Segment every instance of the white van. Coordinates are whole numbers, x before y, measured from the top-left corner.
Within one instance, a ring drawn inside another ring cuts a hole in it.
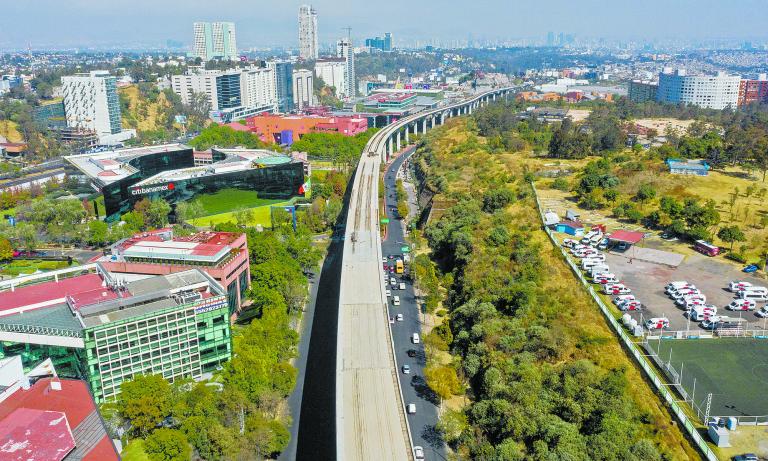
[[[598,259],[585,259],[581,261],[581,266],[583,270],[588,270],[595,266],[599,265],[603,263],[604,262]]]
[[[603,234],[601,233],[596,234],[598,235],[593,236],[590,240],[589,244],[592,246],[595,246],[599,244],[603,239]]]
[[[400,306],[400,297],[398,296],[394,296],[393,299],[393,305],[396,306]]]
[[[407,413],[410,414],[415,414],[416,412],[416,407],[414,403],[408,403],[406,409],[407,407]]]
[[[420,338],[418,333],[413,333],[412,336],[412,342],[415,344],[419,344],[420,342]]]
[[[761,301],[768,301],[768,292],[756,291],[743,291],[738,293],[738,299],[744,300]]]
[[[599,274],[602,273],[609,273],[609,268],[607,264],[599,264],[592,267],[588,270],[590,277],[594,278],[594,276]]]
[[[749,286],[751,287],[746,287],[738,292],[740,293],[738,294],[745,293],[754,293],[759,294],[768,295],[768,288],[760,286]]]

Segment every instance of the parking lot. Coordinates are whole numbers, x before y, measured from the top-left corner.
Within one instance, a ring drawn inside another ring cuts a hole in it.
[[[766,286],[766,281],[743,273],[729,264],[714,258],[698,254],[690,255],[676,268],[634,259],[630,260],[627,256],[608,253],[606,259],[611,271],[621,280],[644,305],[644,311],[630,313],[639,323],[641,319],[647,320],[652,317],[667,317],[670,322],[669,331],[703,331],[697,322],[687,320],[684,309],[676,305],[672,299],[665,294],[664,287],[671,281],[687,281],[694,284],[707,297],[707,304],[714,304],[718,309],[718,314],[733,317],[740,317],[747,320],[748,325],[744,325],[744,329],[764,329],[767,321],[756,316],[753,311],[735,312],[725,310],[724,307],[735,298],[734,294],[727,290],[728,283],[733,280],[741,280],[750,282],[755,285]],[[758,310],[764,303],[757,303]]]

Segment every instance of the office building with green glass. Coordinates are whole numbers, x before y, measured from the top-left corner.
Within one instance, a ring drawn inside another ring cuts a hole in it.
[[[97,263],[79,267],[0,282],[0,356],[20,355],[25,366],[30,368],[43,359],[50,357],[61,376],[82,378],[87,381],[97,402],[113,399],[120,391],[120,384],[139,374],[157,374],[171,381],[178,378],[200,379],[219,367],[231,357],[231,337],[226,290],[209,275],[197,269],[156,276],[110,273]]]

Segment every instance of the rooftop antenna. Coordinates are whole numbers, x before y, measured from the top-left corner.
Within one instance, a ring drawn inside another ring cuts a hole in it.
[[[350,39],[351,37],[351,30],[352,30],[350,26],[348,26],[344,28],[341,29],[347,31],[347,39]]]

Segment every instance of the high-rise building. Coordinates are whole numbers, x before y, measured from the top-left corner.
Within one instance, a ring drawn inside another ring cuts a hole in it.
[[[226,59],[233,60],[238,59],[236,41],[235,24],[231,22],[196,22],[194,25],[194,56],[200,58],[204,61],[209,61],[215,59]]]
[[[304,59],[308,60],[313,59],[317,59],[319,55],[317,21],[317,12],[309,5],[302,5],[299,9],[298,21],[299,23],[299,56]]]
[[[738,106],[746,106],[753,103],[768,103],[768,77],[764,74],[760,74],[757,79],[745,79],[740,82],[738,104]]]
[[[100,138],[121,133],[121,110],[116,85],[116,78],[110,75],[108,71],[91,71],[91,72],[61,77],[66,121],[68,127],[87,129],[95,132]]]
[[[658,83],[649,81],[634,80],[628,83],[628,97],[631,101],[640,103],[643,102],[655,100],[658,89]]]
[[[276,93],[278,112],[287,113],[292,111],[294,107],[293,84],[293,65],[289,62],[271,61],[267,63],[268,68],[272,70],[272,74],[274,79],[274,85],[276,89]]]
[[[293,72],[293,100],[295,108],[301,110],[314,105],[314,93],[313,95],[314,86],[313,75],[311,71],[304,69],[300,69]]]
[[[737,107],[741,78],[720,72],[716,75],[687,75],[684,69],[679,69],[674,72],[670,69],[665,69],[659,76],[659,84],[656,97],[657,101],[676,104],[689,104],[704,108],[720,110],[730,107],[735,109]]]
[[[323,81],[327,85],[335,88],[337,97],[345,96],[347,87],[346,78],[346,59],[342,58],[324,58],[316,61],[315,66],[315,76]]]
[[[345,59],[345,86],[343,92],[347,98],[353,98],[356,93],[356,79],[355,74],[354,51],[350,37],[337,40],[337,57]]]
[[[383,39],[377,36],[374,38],[368,38],[365,42],[365,46],[371,50],[376,50],[386,52],[392,51],[392,36],[390,32],[386,32]]]
[[[174,75],[171,80],[172,90],[179,95],[183,103],[190,104],[195,93],[201,93],[206,95],[212,111],[223,111],[239,108],[257,108],[265,110],[275,110],[277,99],[273,70],[268,68],[251,67],[244,69],[232,69],[224,71],[212,70],[195,70],[183,75]]]
[[[121,384],[139,374],[158,374],[169,380],[181,378],[201,378],[203,373],[212,372],[231,357],[231,342],[226,293],[222,286],[204,272],[198,269],[147,277],[130,277],[126,274],[112,274],[97,263],[61,272],[55,279],[45,274],[1,282],[3,304],[0,308],[0,352],[6,355],[22,355],[25,367],[50,357],[61,376],[82,377],[87,381],[97,403],[112,399],[119,393]]]

